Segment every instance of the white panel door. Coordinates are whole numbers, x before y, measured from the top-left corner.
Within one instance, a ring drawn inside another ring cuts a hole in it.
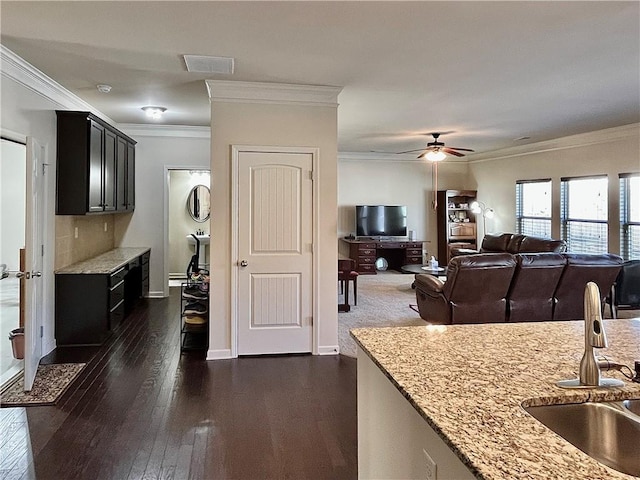
[[[312,267],[313,263],[312,242],[313,208],[312,203],[312,153],[238,152],[238,252],[237,329],[239,355],[312,352]]]
[[[43,255],[44,195],[43,179],[44,173],[44,149],[33,137],[27,137],[27,175],[26,198],[26,230],[25,241],[26,245],[25,266],[26,277],[25,288],[25,345],[24,388],[27,391],[31,390],[33,383],[42,354],[42,338],[43,292],[42,281]]]

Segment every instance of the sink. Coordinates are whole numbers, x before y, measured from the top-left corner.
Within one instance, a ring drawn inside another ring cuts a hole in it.
[[[640,455],[638,455],[638,445],[640,445],[640,399],[617,402],[590,402],[577,404],[525,407],[526,411],[540,422],[591,457],[616,470],[629,475],[640,476]]]
[[[195,235],[198,239],[200,241],[200,245],[208,245],[210,241],[210,236],[211,235],[207,234],[202,235],[198,234],[199,235]],[[187,235],[187,240],[190,245],[194,245],[196,244],[195,240],[191,235]]]
[[[624,407],[634,414],[640,416],[640,399],[633,399],[631,400],[626,400],[622,402]]]

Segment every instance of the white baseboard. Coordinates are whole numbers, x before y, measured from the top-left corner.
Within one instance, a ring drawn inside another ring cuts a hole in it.
[[[234,358],[231,353],[231,349],[221,349],[217,350],[208,350],[206,360],[214,360],[229,359]]]
[[[333,346],[319,346],[318,348],[317,355],[338,355],[339,353],[339,348],[338,344]]]
[[[165,298],[164,291],[150,291],[148,295],[147,294],[147,298]]]

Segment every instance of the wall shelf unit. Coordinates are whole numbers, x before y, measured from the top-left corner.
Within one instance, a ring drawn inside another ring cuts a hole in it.
[[[437,192],[437,207],[436,211],[438,232],[438,260],[441,265],[446,266],[451,258],[451,252],[453,248],[462,248],[477,249],[477,231],[476,216],[471,210],[471,204],[476,200],[477,190],[442,190]]]

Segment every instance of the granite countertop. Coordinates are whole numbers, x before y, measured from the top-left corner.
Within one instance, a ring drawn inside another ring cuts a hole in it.
[[[584,321],[566,322],[552,322],[354,329],[350,333],[357,343],[476,477],[487,479],[623,479],[636,478],[609,468],[593,459],[551,431],[524,411],[522,405],[543,405],[640,398],[640,384],[629,382],[618,372],[606,372],[602,375],[626,380],[624,387],[609,389],[563,389],[555,385],[556,381],[577,376],[584,347]],[[597,352],[632,368],[635,360],[640,360],[640,319],[624,320],[605,320],[609,347]]]
[[[111,274],[134,259],[151,250],[149,247],[125,247],[114,249],[92,258],[69,265],[53,272],[57,274]]]

